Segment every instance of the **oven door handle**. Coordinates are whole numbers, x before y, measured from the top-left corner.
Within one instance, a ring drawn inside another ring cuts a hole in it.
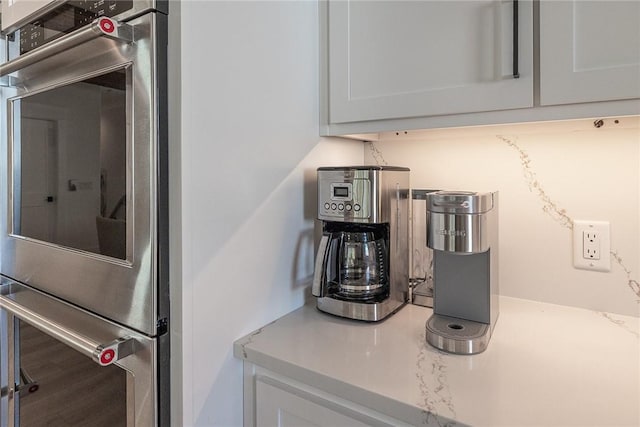
[[[100,365],[107,366],[134,353],[136,340],[130,336],[118,337],[107,343],[102,343],[67,327],[47,317],[27,306],[19,303],[7,295],[0,295],[0,307],[18,318],[69,346],[75,350],[87,356]],[[59,306],[66,310],[70,309],[65,304],[53,300],[52,298],[41,296],[40,301],[48,300],[54,310]]]
[[[79,45],[100,37],[105,37],[128,43],[134,42],[134,35],[133,26],[119,22],[107,17],[102,17],[97,19],[87,26],[73,32],[59,39],[23,55],[0,66],[0,77],[4,76]]]

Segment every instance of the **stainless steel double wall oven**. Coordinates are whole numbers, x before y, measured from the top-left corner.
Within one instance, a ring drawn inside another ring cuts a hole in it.
[[[1,391],[0,422],[2,426],[146,426],[169,425],[168,243],[166,79],[167,23],[168,1],[55,1],[3,30],[7,59],[0,67],[1,88],[0,191],[0,307],[1,311],[0,368]]]

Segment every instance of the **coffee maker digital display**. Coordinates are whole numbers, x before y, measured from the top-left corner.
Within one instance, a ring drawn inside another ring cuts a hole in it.
[[[322,235],[316,260],[312,293],[317,297],[317,306],[319,310],[342,317],[368,321],[378,321],[390,315],[404,305],[408,299],[408,230],[409,168],[382,166],[357,166],[353,167],[324,167],[318,169],[318,219],[322,221]]]
[[[350,187],[346,186],[334,186],[333,189],[333,199],[350,199]]]

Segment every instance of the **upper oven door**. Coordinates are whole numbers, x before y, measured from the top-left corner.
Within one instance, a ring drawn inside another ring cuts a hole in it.
[[[2,110],[2,149],[0,170],[4,172],[0,206],[7,207],[1,222],[1,265],[3,274],[147,334],[155,335],[159,316],[157,304],[157,209],[158,143],[157,132],[157,41],[155,36],[158,17],[152,12],[130,21],[115,33],[123,34],[123,39],[89,35],[86,28],[41,47],[18,59],[26,63],[12,66],[10,62],[1,67],[20,67],[10,74],[10,88],[3,88]],[[68,42],[74,37],[83,42],[71,48]],[[110,33],[109,21],[100,24]]]

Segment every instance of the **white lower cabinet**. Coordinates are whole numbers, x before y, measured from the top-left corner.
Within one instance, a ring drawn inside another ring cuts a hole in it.
[[[338,412],[341,408],[337,411],[319,403],[313,401],[316,396],[305,393],[301,396],[298,389],[284,390],[277,386],[264,382],[264,378],[258,378],[256,386],[256,426],[261,427],[271,427],[276,426],[281,427],[344,426],[363,427],[368,425],[351,416]]]
[[[244,395],[244,427],[251,427],[359,427],[374,426],[381,427],[410,426],[410,425],[384,414],[318,389],[309,384],[305,384],[263,369],[245,362]]]

